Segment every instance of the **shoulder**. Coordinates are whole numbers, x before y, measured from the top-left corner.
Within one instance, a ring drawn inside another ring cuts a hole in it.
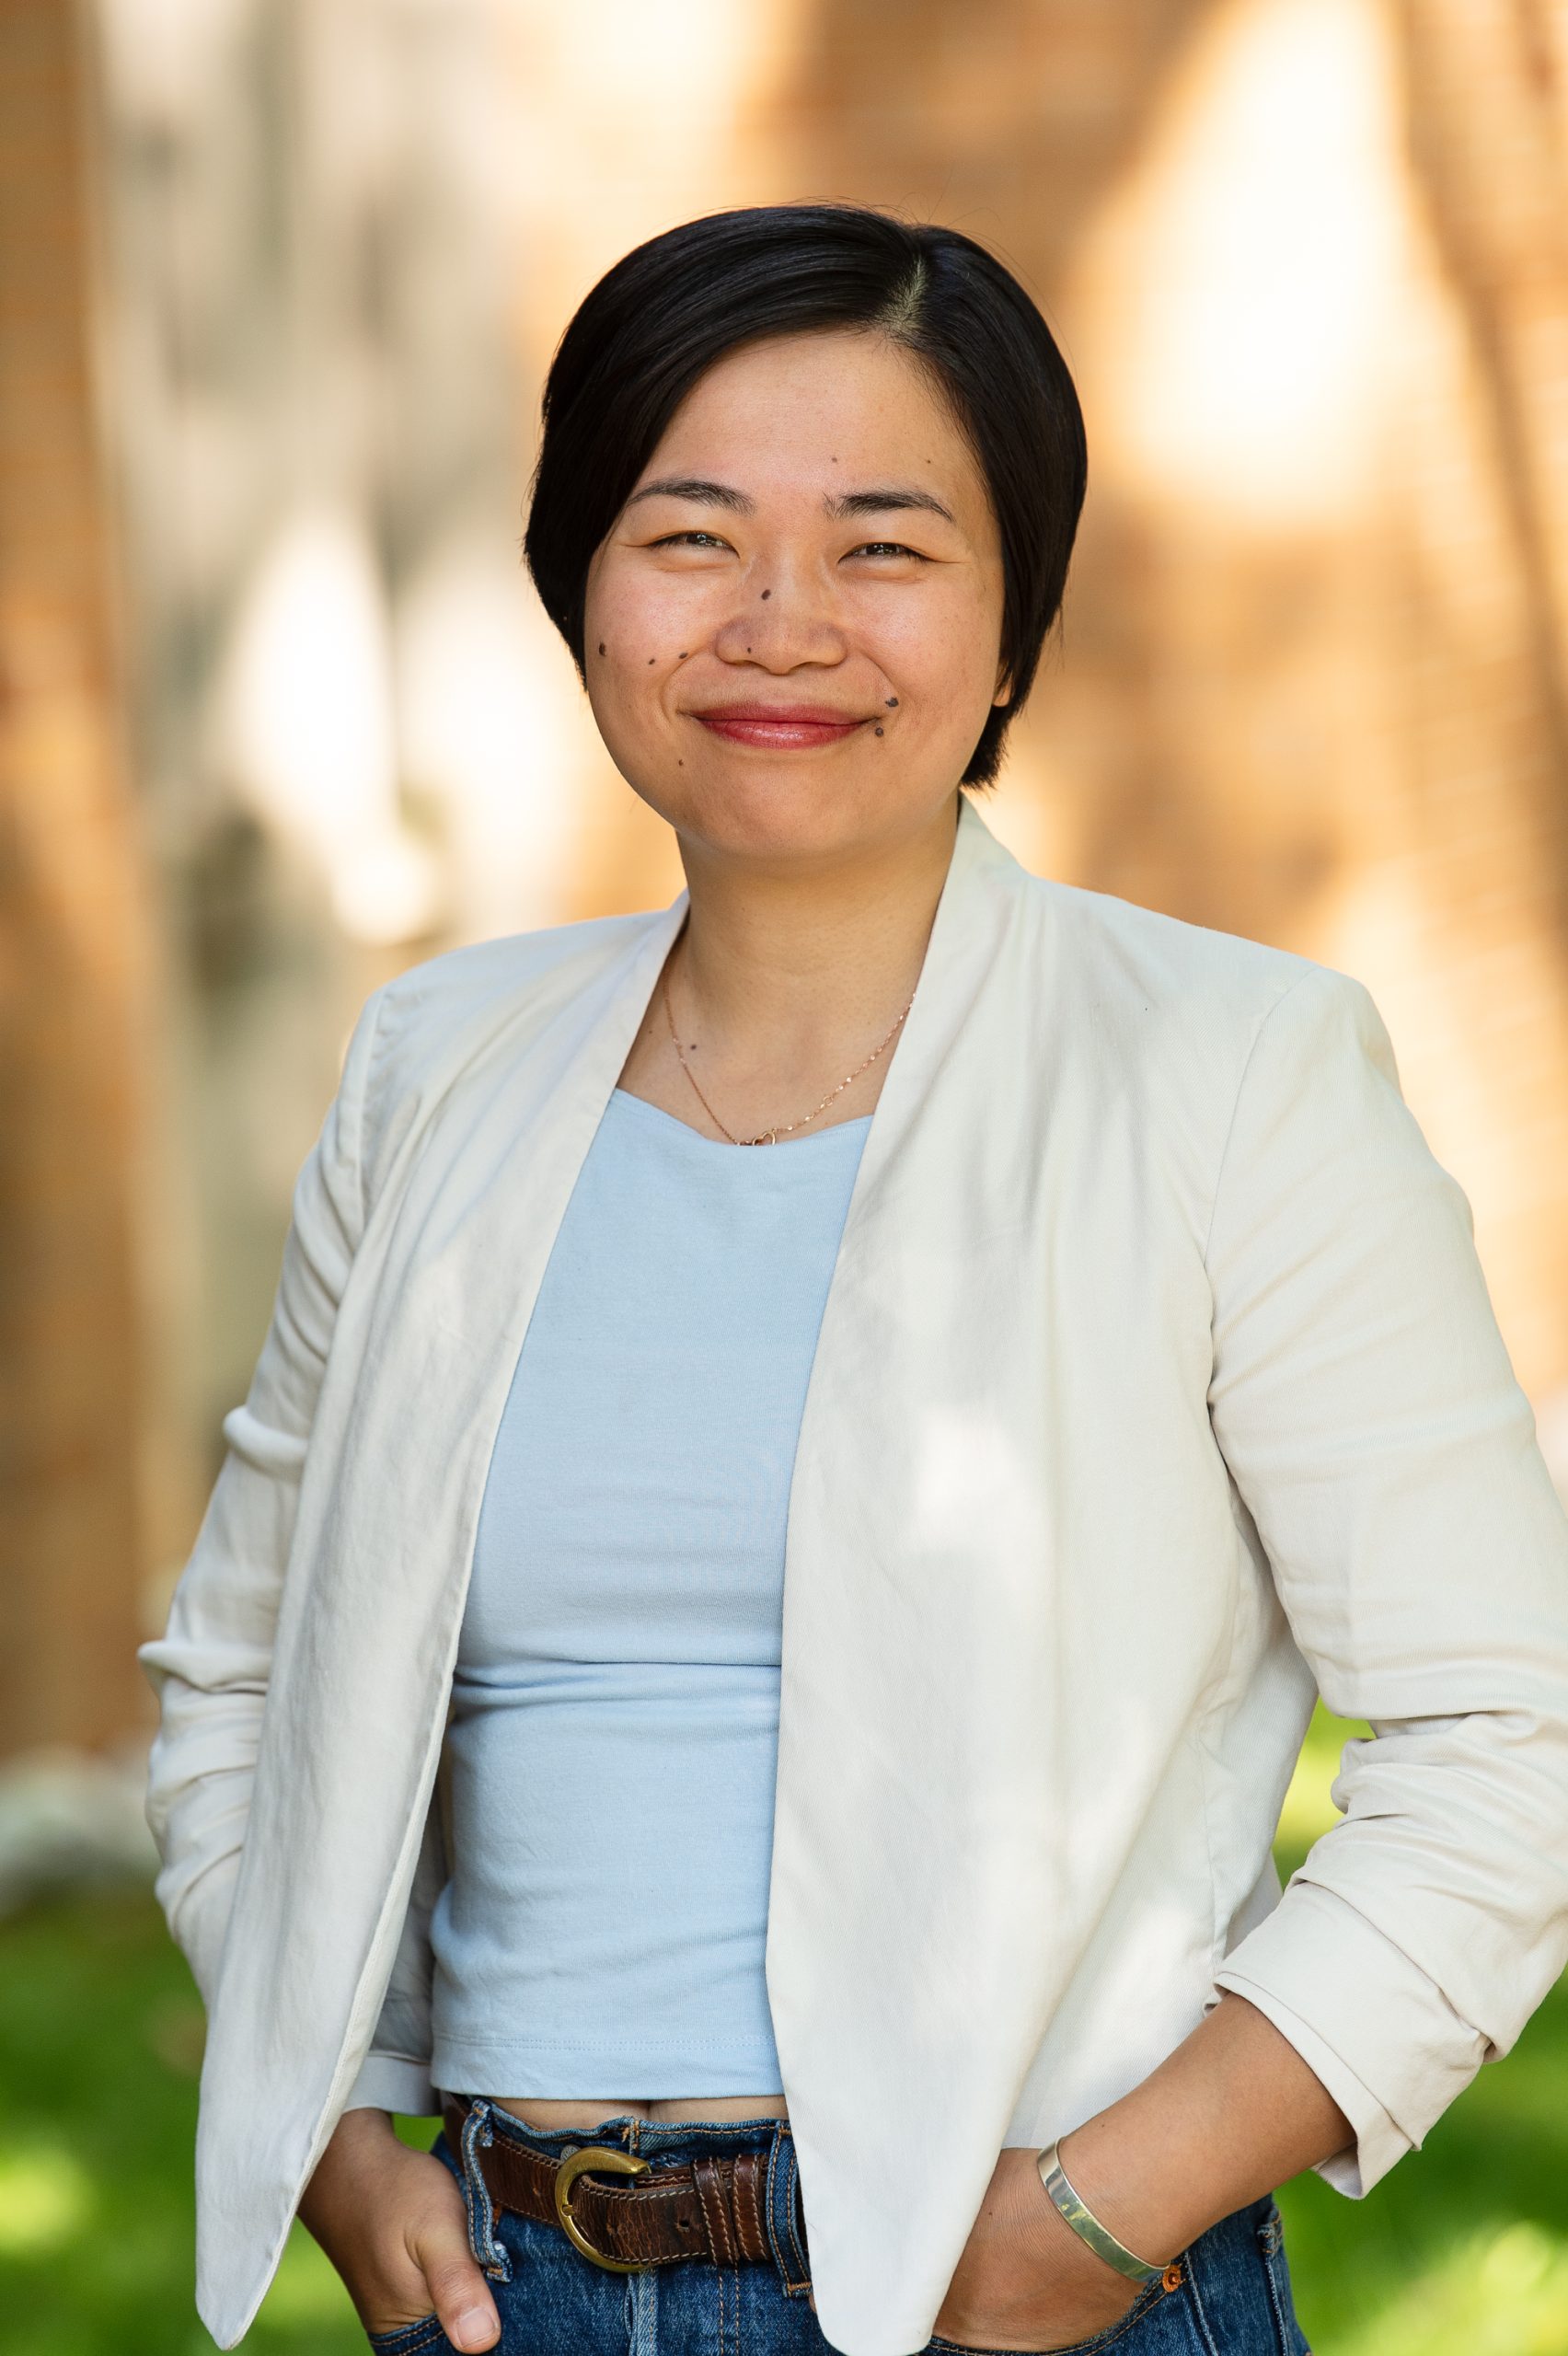
[[[529,996],[572,988],[664,917],[663,909],[609,917],[503,936],[458,947],[411,966],[374,994],[381,1008],[380,1029],[412,1043],[426,1030],[443,1028],[498,1007],[513,1011]]]
[[[1118,1105],[1147,1161],[1168,1169],[1199,1230],[1209,1218],[1223,1166],[1236,1173],[1285,1121],[1299,1139],[1324,1120],[1341,1121],[1350,1106],[1400,1105],[1399,1080],[1389,1038],[1368,990],[1350,975],[1293,952],[1178,918],[1108,895],[1030,876],[1023,886],[1032,948],[1025,1022],[1030,1038],[1053,1037],[1065,1043],[1052,1068],[1101,1123]]]
[[[1332,976],[1332,970],[1297,953],[1239,935],[1199,925],[1109,894],[1032,877],[1039,920],[1056,948],[1074,987],[1111,1009],[1135,1011],[1183,1025],[1246,1028],[1264,1019],[1285,995],[1313,975]]]
[[[1393,1069],[1389,1037],[1368,990],[1354,976],[1297,953],[1192,922],[1105,894],[1029,875],[1023,880],[1038,950],[1035,966],[1039,992],[1071,1009],[1078,1025],[1132,1065],[1150,1060],[1172,1075],[1199,1070],[1222,1093],[1234,1092],[1262,1038],[1328,1049],[1336,1039]]]
[[[557,924],[536,933],[509,933],[432,956],[378,988],[368,1003],[383,1056],[449,1056],[478,1025],[561,1003],[664,918],[664,908],[627,917],[596,917],[584,924]]]
[[[500,1043],[521,1045],[668,918],[662,909],[582,921],[466,944],[413,965],[373,993],[361,1012],[345,1062],[344,1091],[357,1103],[365,1157],[372,1161],[448,1095],[454,1085]]]
[[[1251,938],[1197,924],[1113,895],[1037,874],[1028,869],[991,833],[980,813],[966,803],[960,832],[964,908],[974,910],[970,921],[989,936],[1032,1022],[1058,1017],[1078,1034],[1125,1046],[1136,1060],[1139,1041],[1165,1036],[1244,1046],[1280,1001],[1304,983],[1356,992],[1360,986],[1306,957]]]

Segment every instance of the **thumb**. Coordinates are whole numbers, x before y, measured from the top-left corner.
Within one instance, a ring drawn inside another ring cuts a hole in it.
[[[493,2349],[501,2335],[500,2318],[487,2280],[472,2257],[463,2227],[444,2223],[432,2225],[421,2240],[416,2252],[441,2327],[455,2348],[467,2352]]]

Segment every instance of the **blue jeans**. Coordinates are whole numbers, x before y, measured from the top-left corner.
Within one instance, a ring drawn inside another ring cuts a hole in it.
[[[809,2304],[810,2281],[801,2245],[794,2149],[788,2122],[765,2119],[709,2125],[624,2119],[594,2130],[591,2138],[672,2165],[754,2149],[768,2154],[768,2233],[774,2261],[725,2268],[695,2258],[627,2275],[611,2274],[580,2255],[558,2228],[490,2208],[481,2185],[465,2184],[463,2163],[441,2132],[432,2149],[464,2188],[476,2258],[485,2262],[503,2328],[493,2356],[829,2356],[830,2348]],[[1194,2243],[1177,2266],[1144,2289],[1127,2314],[1109,2329],[1076,2345],[1069,2356],[1115,2350],[1117,2356],[1309,2356],[1295,2314],[1277,2209],[1266,2199],[1224,2220]],[[452,2346],[433,2317],[370,2339],[377,2356],[445,2356]],[[585,2138],[583,2130],[538,2131],[500,2110],[491,2113],[492,2132],[554,2161]],[[950,2340],[932,2339],[928,2356],[972,2356]]]

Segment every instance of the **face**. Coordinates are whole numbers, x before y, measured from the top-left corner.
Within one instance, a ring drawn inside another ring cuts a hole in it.
[[[728,355],[700,380],[671,422],[591,568],[586,598],[585,664],[592,710],[620,772],[693,850],[770,866],[816,864],[905,841],[941,820],[993,703],[1007,699],[998,664],[1003,589],[998,532],[980,468],[938,387],[901,348],[880,334],[835,331],[767,340]]]

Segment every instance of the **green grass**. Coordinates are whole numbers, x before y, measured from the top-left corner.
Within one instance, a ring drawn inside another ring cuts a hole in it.
[[[202,2027],[198,2000],[149,1896],[135,1893],[40,1904],[0,1927],[0,2356],[204,2356],[213,2344],[194,2315],[190,2172]],[[1361,2203],[1348,2202],[1310,2175],[1282,2191],[1299,2310],[1317,2356],[1568,2356],[1568,1982],[1551,1995],[1508,2061],[1486,2069],[1426,2142]],[[245,2348],[253,2356],[364,2356],[365,2344],[336,2275],[297,2226]],[[1327,1792],[1345,1729],[1320,1715],[1283,1816],[1279,1859],[1287,1872],[1333,1816]],[[430,2142],[434,2122],[405,2122],[409,2141]]]
[[[195,2315],[191,2172],[203,2021],[194,1987],[149,1895],[137,1892],[40,1904],[0,1926],[0,2356],[211,2356],[213,2343]],[[276,2279],[243,2346],[253,2356],[365,2356],[366,2343],[338,2278],[310,2238],[295,2225]],[[432,2141],[433,2121],[409,2122],[409,2140]]]
[[[1429,2135],[1420,2153],[1407,2155],[1362,2202],[1350,2202],[1309,2174],[1280,2192],[1299,2315],[1317,2356],[1568,2356],[1568,1981],[1547,1998],[1507,2060],[1487,2066]],[[1282,1873],[1294,1869],[1317,1834],[1335,1819],[1328,1791],[1344,1738],[1368,1729],[1343,1724],[1318,1712],[1284,1812],[1277,1852]]]

